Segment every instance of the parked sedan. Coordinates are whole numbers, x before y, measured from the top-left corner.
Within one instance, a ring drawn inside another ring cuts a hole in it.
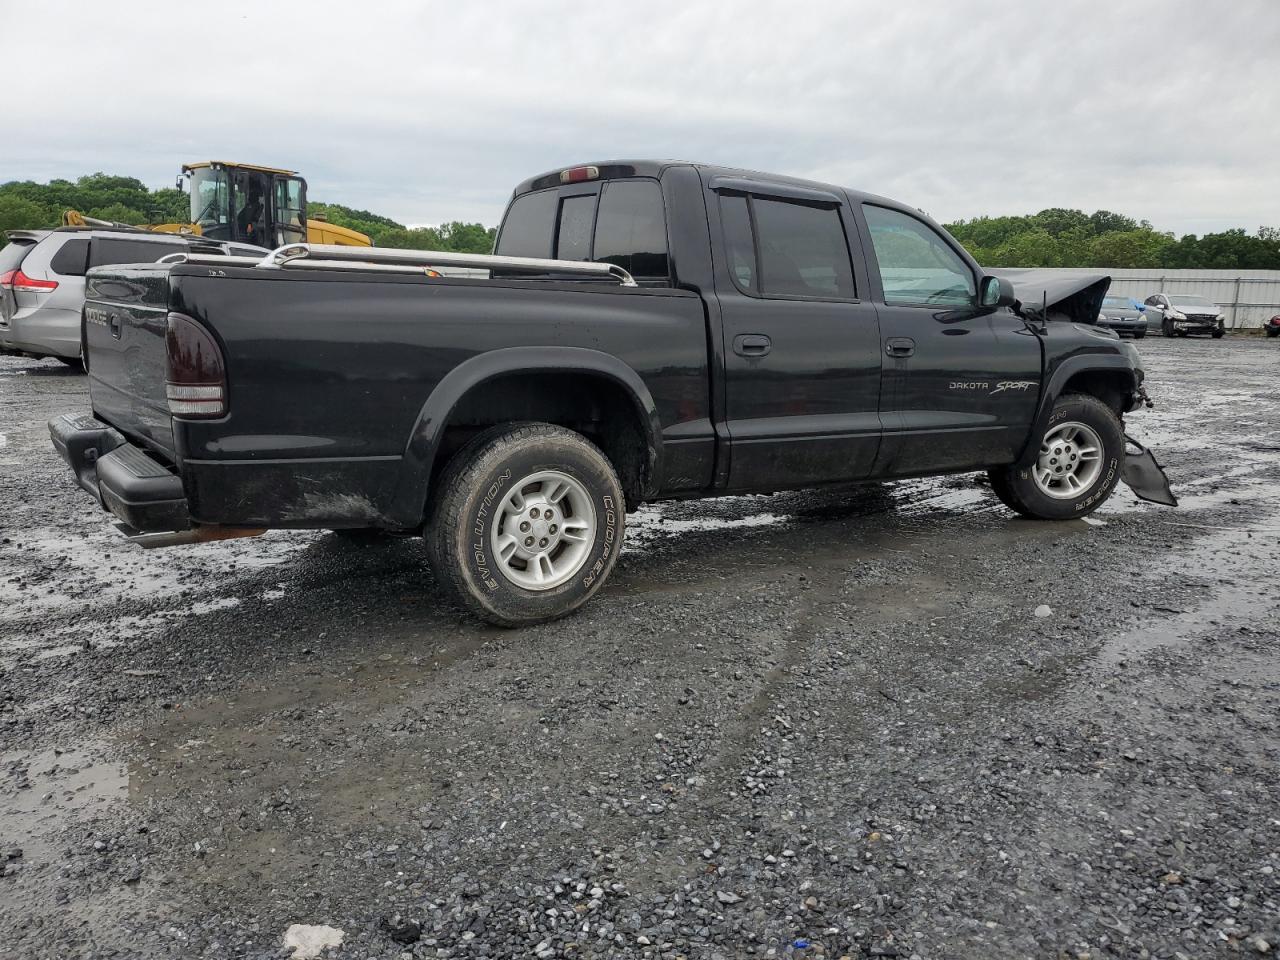
[[[52,357],[75,367],[81,363],[80,315],[85,297],[85,275],[88,268],[104,265],[153,262],[167,255],[186,251],[195,243],[224,252],[243,254],[263,254],[262,249],[245,245],[216,243],[169,234],[122,228],[80,228],[66,227],[53,230],[17,230],[7,232],[8,244],[0,250],[0,354],[14,354],[41,358]]]
[[[1196,295],[1173,293],[1169,294],[1159,293],[1146,298],[1145,305],[1153,307],[1160,316],[1161,332],[1166,337],[1185,337],[1192,333],[1206,333],[1217,339],[1225,334],[1225,319],[1219,306],[1205,298]]]
[[[1145,337],[1147,331],[1148,323],[1143,307],[1130,297],[1110,295],[1104,298],[1097,320],[1096,325],[1114,330],[1121,336],[1130,335],[1136,339]]]

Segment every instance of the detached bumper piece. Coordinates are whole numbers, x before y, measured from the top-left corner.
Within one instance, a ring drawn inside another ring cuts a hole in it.
[[[1178,506],[1178,501],[1172,492],[1166,475],[1150,450],[1126,434],[1125,438],[1128,444],[1137,448],[1137,452],[1127,449],[1122,475],[1123,480],[1140,499],[1151,502],[1174,507]]]
[[[191,523],[181,478],[138,446],[131,443],[115,429],[87,414],[70,414],[55,418],[49,422],[50,435],[55,448],[72,469],[78,485],[89,493],[105,508],[135,531],[173,531],[189,529]]]

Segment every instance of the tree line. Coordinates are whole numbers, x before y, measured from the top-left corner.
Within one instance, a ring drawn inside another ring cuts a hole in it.
[[[49,182],[15,181],[0,184],[0,247],[4,242],[3,231],[15,229],[48,229],[60,224],[63,212],[72,208],[90,217],[137,226],[165,223],[185,223],[190,219],[189,195],[173,187],[151,190],[138,179],[97,173],[74,180],[53,180]],[[438,227],[410,228],[391,219],[366,211],[308,200],[308,216],[322,216],[333,223],[366,233],[379,246],[486,253],[492,249],[495,230],[478,223],[451,222]]]
[[[1262,227],[1252,235],[1241,229],[1179,237],[1155,230],[1150,223],[1111,212],[1054,208],[1023,216],[980,217],[944,225],[983,265],[1010,267],[1079,267],[1174,269],[1280,269],[1280,228]],[[91,217],[137,225],[185,221],[189,216],[188,195],[174,188],[149,189],[138,179],[97,173],[71,181],[14,181],[0,184],[0,242],[4,230],[56,227],[64,210],[76,209]],[[492,249],[495,230],[478,223],[451,222],[438,227],[410,228],[388,217],[337,203],[309,202],[310,216],[322,215],[331,222],[363,232],[379,246],[485,253]]]

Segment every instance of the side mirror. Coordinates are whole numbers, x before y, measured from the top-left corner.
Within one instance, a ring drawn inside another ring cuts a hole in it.
[[[979,304],[984,307],[996,308],[1013,306],[1016,299],[1012,283],[1004,278],[989,275],[983,277],[980,287]]]

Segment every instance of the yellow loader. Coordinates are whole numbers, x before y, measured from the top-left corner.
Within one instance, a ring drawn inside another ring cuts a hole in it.
[[[372,245],[371,238],[364,234],[320,219],[307,217],[306,181],[294,171],[256,165],[216,161],[205,161],[184,165],[176,186],[188,191],[190,199],[190,222],[143,226],[146,230],[204,236],[214,240],[246,243],[271,248],[295,242],[365,246]],[[61,221],[67,226],[114,225],[68,209]]]

